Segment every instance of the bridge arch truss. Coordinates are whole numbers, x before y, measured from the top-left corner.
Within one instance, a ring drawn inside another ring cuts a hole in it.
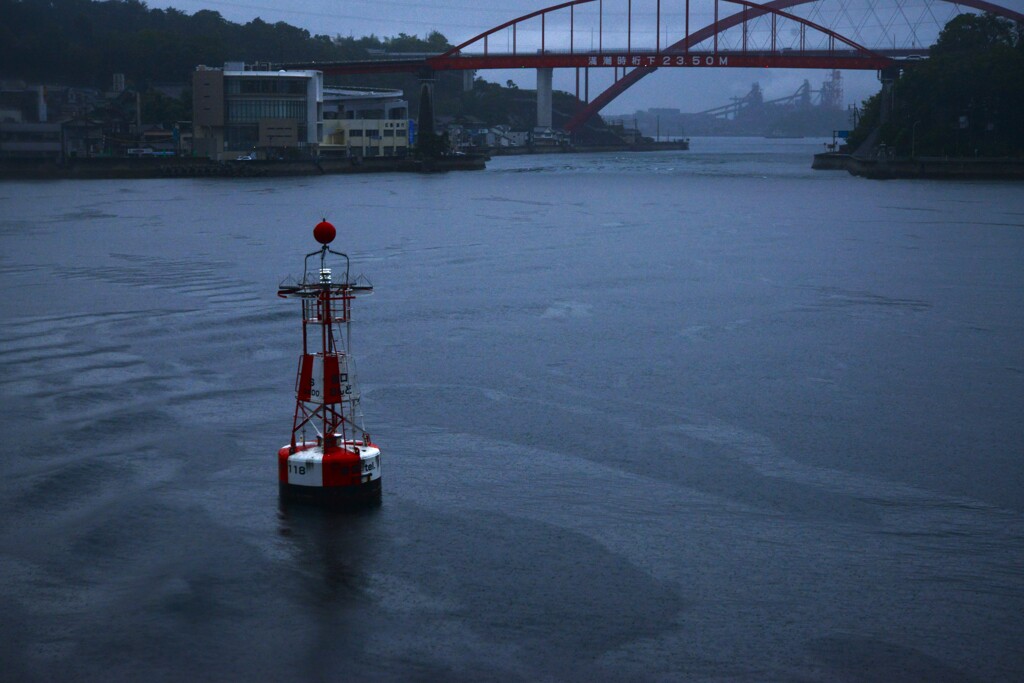
[[[988,12],[1024,23],[1024,14],[981,0],[772,0],[762,5],[751,0],[568,0],[515,18],[491,28],[441,54],[338,64],[303,63],[282,66],[293,68],[315,68],[334,74],[533,68],[575,68],[577,97],[581,104],[565,127],[573,132],[629,88],[659,68],[757,67],[877,70],[891,66],[900,58],[927,56],[926,38],[917,30],[923,18],[932,17],[935,25],[929,44],[943,24],[941,7],[948,18],[964,10]],[[613,83],[592,100],[589,94],[590,69],[613,69]],[[584,74],[585,94],[580,98],[580,74]],[[808,16],[793,14],[797,7]],[[911,16],[917,7],[917,20]]]
[[[685,36],[667,47],[667,51],[687,53],[709,39],[713,40],[727,30],[744,25],[752,19],[802,5],[823,4],[829,0],[775,0],[760,6],[754,6],[750,3],[744,3],[741,11],[719,18],[717,8],[713,22],[691,33],[688,29]],[[657,67],[641,67],[629,71],[620,78],[616,78],[613,84],[592,100],[587,101],[574,115],[566,125],[567,130],[574,131],[629,88],[646,76],[656,71]],[[981,0],[934,0],[934,4],[940,3],[953,6],[958,14],[960,7],[986,12],[1024,23],[1024,14]],[[874,50],[896,57],[920,54],[921,49],[911,48]]]
[[[928,54],[905,0],[859,0],[863,7],[850,9],[851,0],[774,0],[763,5],[749,0],[624,0],[625,12],[608,11],[617,0],[570,0],[517,17],[483,32],[428,61],[433,69],[556,68],[614,68],[614,83],[591,101],[589,97],[565,127],[573,131],[646,75],[665,67],[754,67],[852,69],[878,70],[892,65],[894,59]],[[950,17],[964,7],[1024,22],[1024,15],[983,0],[926,0],[920,13],[937,19],[935,7],[953,8]],[[831,6],[855,37],[850,37],[817,21],[815,8],[805,17],[786,11],[800,6]],[[909,44],[868,46],[870,29],[902,33]],[[654,5],[654,27],[643,27],[635,7]],[[684,9],[676,14],[671,34],[663,19],[669,15],[668,8],[682,4]],[[888,15],[878,7],[888,4],[892,12]]]

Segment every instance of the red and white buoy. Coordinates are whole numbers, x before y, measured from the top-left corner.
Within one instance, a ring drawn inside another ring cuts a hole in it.
[[[351,281],[349,256],[328,247],[336,235],[336,228],[324,219],[314,227],[314,237],[323,247],[306,255],[302,280],[293,284],[281,284],[277,296],[300,299],[302,309],[302,353],[299,360],[296,383],[296,403],[290,444],[280,448],[278,455],[279,485],[282,498],[311,500],[328,503],[373,502],[381,499],[381,453],[364,426],[355,376],[355,364],[351,354],[351,302],[360,294],[372,294],[372,285],[362,277]],[[311,270],[311,261],[320,267]]]

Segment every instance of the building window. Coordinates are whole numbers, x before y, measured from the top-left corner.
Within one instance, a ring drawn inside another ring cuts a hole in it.
[[[262,119],[290,119],[304,121],[307,115],[307,108],[305,100],[275,100],[253,99],[229,99],[226,103],[226,123],[257,122]]]
[[[225,80],[225,90],[228,95],[304,95],[306,90],[306,79],[299,78],[245,77],[243,78],[230,78]]]
[[[258,130],[258,125],[254,124],[243,124],[241,125],[231,125],[226,127],[226,143],[227,149],[252,149],[259,143]]]
[[[394,137],[395,133],[395,131],[394,130],[389,128],[383,131],[384,137]]]

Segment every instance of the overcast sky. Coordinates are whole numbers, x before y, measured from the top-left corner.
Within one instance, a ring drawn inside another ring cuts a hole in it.
[[[191,14],[202,9],[216,10],[229,21],[245,23],[257,17],[269,22],[283,21],[316,34],[352,36],[414,34],[423,37],[437,29],[455,44],[516,17],[556,3],[558,0],[505,0],[500,3],[475,2],[471,0],[305,0],[301,4],[290,0],[151,0],[146,3],[153,8],[173,7]],[[729,103],[730,98],[745,95],[755,81],[759,83],[767,99],[792,94],[806,78],[816,90],[828,73],[824,71],[725,69],[663,69],[645,78],[608,106],[601,114],[608,115],[624,114],[651,107],[669,107],[691,112]],[[845,71],[843,75],[845,104],[859,102],[878,90],[875,72]],[[479,76],[499,83],[512,79],[525,88],[535,87],[535,74],[531,70],[479,72]],[[634,26],[642,26],[645,17],[653,22],[655,0],[633,0]],[[590,94],[592,99],[611,82],[611,70],[592,70]],[[555,87],[570,92],[575,90],[574,70],[563,69],[555,71]],[[662,26],[674,21],[671,8],[681,4],[672,0],[662,0]],[[902,0],[899,7],[918,6],[922,15],[930,11],[925,0]],[[1024,13],[1024,0],[1004,0],[1001,5]],[[867,3],[897,5],[891,0],[843,0],[846,4]],[[584,20],[577,18],[577,40],[586,42],[586,31],[578,31]],[[606,14],[615,12],[615,0],[604,0]],[[625,22],[606,19],[605,29],[607,34],[609,24]],[[697,13],[698,0],[693,0],[691,13]],[[709,22],[698,23],[695,16],[690,26],[702,25]],[[947,13],[952,6],[940,3]],[[880,12],[881,21],[886,21],[886,13]],[[934,36],[922,38],[927,44]]]

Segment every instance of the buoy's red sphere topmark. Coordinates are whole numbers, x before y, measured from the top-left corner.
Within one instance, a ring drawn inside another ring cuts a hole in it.
[[[317,242],[325,245],[330,243],[336,238],[336,228],[329,222],[323,220],[316,225],[313,232],[314,237]]]

